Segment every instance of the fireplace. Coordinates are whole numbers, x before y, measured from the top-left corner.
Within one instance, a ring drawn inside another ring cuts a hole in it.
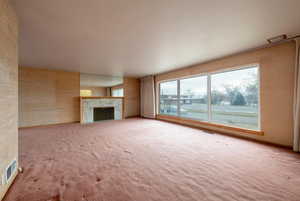
[[[106,120],[119,120],[123,119],[124,103],[123,97],[80,97],[80,109],[81,115],[80,122],[83,124]]]
[[[94,122],[108,120],[114,120],[114,107],[96,107],[94,108],[93,109],[93,113],[94,119],[93,117]]]

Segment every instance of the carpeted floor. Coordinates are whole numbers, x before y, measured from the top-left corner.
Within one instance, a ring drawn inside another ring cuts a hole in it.
[[[87,125],[73,124],[20,130],[20,162],[25,171],[19,175],[4,201],[165,201],[287,201],[300,201],[300,155],[284,149],[221,135],[208,133],[200,130],[155,120],[130,119],[123,121],[110,121]]]

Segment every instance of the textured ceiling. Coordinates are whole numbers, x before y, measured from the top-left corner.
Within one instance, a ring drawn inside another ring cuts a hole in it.
[[[163,72],[190,65],[203,62],[253,48],[265,44],[267,38],[285,33],[291,35],[300,33],[300,0],[179,0],[66,0],[13,0],[20,21],[20,40],[19,53],[21,66],[42,67],[108,75],[114,75],[141,76]]]

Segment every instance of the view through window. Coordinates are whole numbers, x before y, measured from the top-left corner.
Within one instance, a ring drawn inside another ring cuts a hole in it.
[[[258,66],[253,66],[240,69],[215,73],[210,73],[206,75],[190,78],[160,83],[160,105],[159,114],[173,115],[198,120],[206,121],[210,122],[255,130],[259,130],[259,83]]]
[[[160,84],[160,113],[163,114],[173,115],[177,115],[178,104],[177,89],[177,81],[173,81],[169,82],[165,82]]]
[[[116,89],[112,90],[112,96],[115,97],[123,97],[124,96],[124,92],[123,88],[118,88],[120,89]]]
[[[92,91],[90,90],[80,90],[80,96],[92,96]]]
[[[211,91],[212,117],[212,121],[214,122],[232,125],[240,127],[254,129],[258,129],[258,72],[258,68],[249,68],[247,69],[239,70],[215,74],[211,76]]]
[[[191,78],[180,80],[180,114],[182,117],[186,117],[195,119],[204,120],[208,120],[208,116],[207,91],[207,76],[201,76],[199,77]]]

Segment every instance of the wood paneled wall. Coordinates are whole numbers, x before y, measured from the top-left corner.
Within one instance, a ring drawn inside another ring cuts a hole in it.
[[[124,89],[125,113],[125,118],[132,117],[140,116],[140,80],[136,78],[130,78],[126,78],[125,76],[123,85]]]
[[[10,0],[0,0],[0,95],[0,165],[0,178],[1,180],[6,169],[14,159],[18,160],[18,83],[18,54],[17,56],[18,48],[18,29],[17,18],[13,9],[9,4]],[[2,185],[0,181],[0,200],[1,200],[11,184],[13,180],[12,178],[9,183]]]
[[[24,67],[19,67],[19,127],[26,127],[42,125],[76,122],[80,120],[79,104],[80,88],[80,74],[76,72],[68,72],[52,70],[40,69]]]
[[[79,103],[80,89],[91,89],[84,87],[80,87],[80,74],[76,72],[68,72],[52,70],[32,68],[28,67],[19,67],[19,127],[27,127],[43,125],[66,123],[72,122],[76,122],[80,120],[80,110]],[[140,116],[140,80],[136,78],[125,78],[123,86],[124,90],[124,108],[125,118]]]
[[[256,139],[257,140],[288,146],[292,146],[292,142],[293,136],[292,132],[293,128],[293,100],[294,78],[295,52],[295,42],[290,42],[279,45],[232,56],[206,63],[161,74],[156,76],[156,84],[160,81],[177,78],[209,72],[217,71],[223,69],[236,67],[256,63],[260,63],[260,85],[261,121],[261,127],[264,132],[264,136],[257,136],[238,133],[229,131],[230,133]],[[192,126],[199,126],[191,123]],[[221,131],[228,132],[225,129]],[[215,129],[213,128],[207,127],[210,129]]]

